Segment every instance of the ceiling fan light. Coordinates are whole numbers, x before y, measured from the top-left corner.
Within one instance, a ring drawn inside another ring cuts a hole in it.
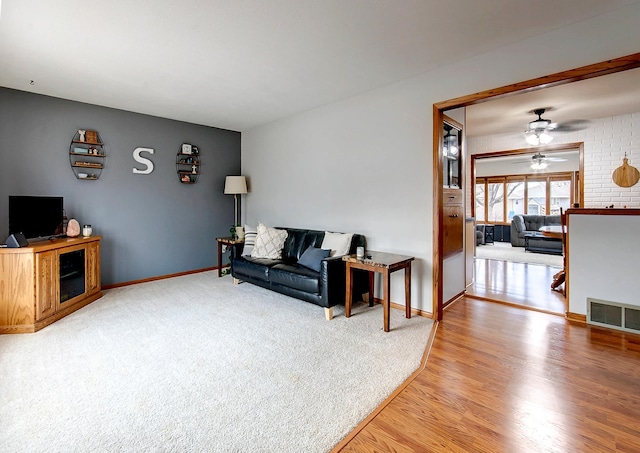
[[[540,142],[538,137],[535,133],[531,133],[527,132],[525,137],[526,141],[529,145],[535,146],[539,145]]]
[[[525,131],[525,137],[526,141],[529,145],[534,146],[545,145],[549,143],[553,140],[553,136],[552,136],[546,132],[542,132],[530,130]]]
[[[553,136],[545,132],[543,132],[538,136],[540,144],[545,145],[549,143],[553,140]]]
[[[531,164],[531,168],[534,170],[541,170],[545,169],[548,165],[546,162],[542,161],[535,161]]]
[[[458,147],[454,145],[451,145],[450,150],[451,155],[456,156],[458,155],[458,151],[459,151]]]

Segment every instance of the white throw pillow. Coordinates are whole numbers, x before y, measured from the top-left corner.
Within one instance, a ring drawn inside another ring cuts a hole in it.
[[[330,256],[339,256],[348,254],[350,249],[353,233],[334,233],[326,231],[322,244],[320,248],[323,249],[331,249],[331,253]]]
[[[256,242],[253,250],[251,253],[251,258],[258,258],[281,259],[285,241],[288,235],[287,231],[268,227],[260,223],[257,228],[257,233]]]
[[[257,234],[257,227],[252,227],[245,224],[244,228],[245,230],[244,245],[243,249],[242,256],[250,256],[254,248],[256,240]]]

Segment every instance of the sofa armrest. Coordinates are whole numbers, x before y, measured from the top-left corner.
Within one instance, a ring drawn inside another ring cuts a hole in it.
[[[523,217],[520,215],[516,215],[512,218],[511,225],[511,232],[510,237],[512,246],[519,246],[521,247],[525,245],[525,241],[524,237],[525,231],[525,226]]]
[[[342,260],[342,256],[337,256],[324,259],[321,264],[321,274],[322,298],[327,307],[344,304],[346,291],[346,262]],[[368,277],[366,271],[355,270],[353,275],[354,281],[354,297],[358,297],[362,294],[368,291]]]
[[[524,233],[526,229],[524,221],[524,218],[520,215],[515,215],[511,221],[512,231],[514,231],[514,228],[516,233]]]
[[[322,260],[320,272],[321,274],[321,289],[323,302],[328,308],[339,304],[343,304],[345,296],[346,264],[340,255],[336,257],[329,257]]]

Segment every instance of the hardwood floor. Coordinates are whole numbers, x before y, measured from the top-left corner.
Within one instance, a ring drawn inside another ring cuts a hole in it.
[[[561,292],[551,290],[550,285],[553,279],[553,275],[558,272],[558,268],[537,264],[518,263],[489,259],[481,259],[475,258],[475,275],[474,284],[467,289],[467,296],[527,307],[540,311],[564,315],[566,311],[565,298]]]
[[[640,451],[640,336],[568,323],[563,317],[469,298],[463,298],[446,309],[443,321],[439,325],[424,369],[377,414],[357,429],[333,450],[344,452],[583,452]]]

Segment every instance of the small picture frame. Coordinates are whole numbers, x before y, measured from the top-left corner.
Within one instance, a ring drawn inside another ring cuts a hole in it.
[[[192,154],[192,145],[188,144],[184,143],[186,144],[182,144],[182,154]]]

